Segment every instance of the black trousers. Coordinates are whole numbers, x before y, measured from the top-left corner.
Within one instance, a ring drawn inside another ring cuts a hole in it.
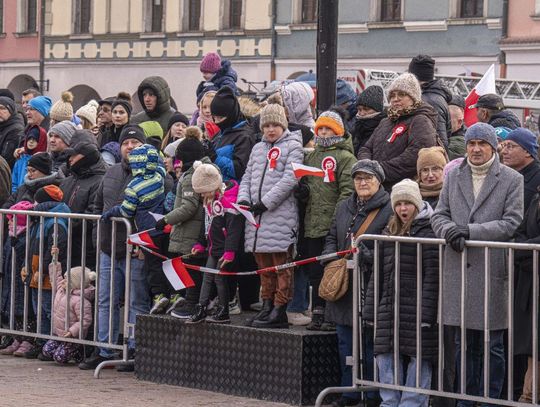
[[[320,297],[318,293],[319,291],[319,286],[323,276],[324,268],[319,261],[306,265],[306,270],[312,290],[311,298],[312,304],[312,309],[319,307],[325,308],[325,300]],[[308,258],[321,255],[324,248],[325,237],[321,237],[319,238],[305,238],[305,257]]]

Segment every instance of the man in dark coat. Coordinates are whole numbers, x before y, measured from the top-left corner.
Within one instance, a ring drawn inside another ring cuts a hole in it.
[[[473,108],[477,108],[477,117],[479,122],[487,123],[496,128],[499,127],[506,127],[512,130],[522,126],[519,119],[511,110],[505,108],[502,97],[496,94],[487,94],[479,97],[478,102],[470,107]]]
[[[434,78],[435,68],[435,60],[427,55],[418,55],[412,59],[409,65],[409,72],[415,75],[418,79],[421,85],[422,91],[422,100],[433,107],[436,111],[438,115],[437,126],[437,133],[445,148],[448,148],[448,140],[451,134],[451,121],[448,106],[452,98],[452,94],[440,80]]]
[[[163,129],[164,135],[167,131],[169,121],[176,111],[171,107],[170,92],[169,86],[165,79],[159,76],[151,76],[142,81],[138,88],[137,93],[140,103],[144,110],[131,118],[130,122],[133,124],[139,124],[148,121],[157,121]]]
[[[9,194],[11,190],[11,170],[7,162],[4,158],[0,156],[0,206],[1,208],[9,197]]]
[[[453,95],[452,99],[448,106],[451,120],[451,133],[448,145],[448,157],[450,161],[465,156],[465,140],[464,142],[466,128],[464,121],[464,117],[465,101],[463,97],[458,95]]]
[[[68,156],[66,150],[70,147],[72,138],[77,129],[73,123],[69,121],[61,121],[50,128],[48,133],[49,141],[49,145],[48,149],[51,155],[53,163],[53,171],[58,171],[62,175],[67,176],[68,174],[67,166]]]
[[[9,98],[4,96],[0,96],[0,154],[7,162],[12,169],[15,162],[15,158],[13,154],[19,143],[24,137],[24,126],[22,121],[17,112],[15,102]]]

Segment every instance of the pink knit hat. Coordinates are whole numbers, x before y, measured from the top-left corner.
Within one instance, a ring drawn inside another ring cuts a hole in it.
[[[18,236],[26,230],[27,223],[27,219],[26,215],[16,215],[17,217],[16,221],[17,225],[16,234],[10,226],[9,233],[10,236]],[[11,210],[15,210],[28,211],[33,209],[33,204],[28,201],[21,201],[8,208]],[[8,214],[7,216],[8,220],[12,220],[14,215]]]
[[[221,59],[219,55],[214,52],[210,52],[205,55],[200,64],[200,71],[202,72],[206,72],[215,73],[221,69]]]
[[[464,159],[464,157],[459,157],[455,159],[446,164],[443,170],[443,179],[445,179],[449,172],[453,169],[460,166]]]

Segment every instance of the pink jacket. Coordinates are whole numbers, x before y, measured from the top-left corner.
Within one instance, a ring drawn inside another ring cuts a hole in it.
[[[81,297],[81,289],[75,289],[71,290],[69,298],[69,304],[66,290],[59,287],[56,292],[54,303],[54,308],[53,323],[54,333],[58,336],[63,336],[66,331],[66,309],[69,313],[69,325],[68,329],[73,338],[78,338],[81,327],[81,315],[80,311]],[[95,288],[89,285],[84,291],[84,300],[82,324],[82,338],[86,338],[85,337],[93,319],[93,303],[95,292]],[[64,279],[61,275],[61,270],[57,270],[56,277],[56,284],[59,285]]]

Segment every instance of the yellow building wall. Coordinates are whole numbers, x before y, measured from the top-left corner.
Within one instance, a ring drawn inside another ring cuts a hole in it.
[[[130,5],[131,1],[129,0],[110,0],[110,12],[109,16],[110,20],[110,33],[128,33],[130,30],[130,10],[132,6]]]
[[[72,20],[72,7],[71,9],[72,1],[70,0],[53,0],[51,3],[51,27],[50,34],[58,36],[70,35],[72,30],[71,22]]]
[[[180,0],[165,0],[165,31],[170,33],[171,32],[179,32],[181,29],[181,14],[182,16],[181,7],[183,2]]]
[[[245,0],[245,24],[244,28],[247,30],[260,29],[270,29],[272,21],[271,20],[271,0]]]
[[[216,31],[220,29],[221,0],[203,0],[203,11],[202,9],[203,17],[203,31]]]

